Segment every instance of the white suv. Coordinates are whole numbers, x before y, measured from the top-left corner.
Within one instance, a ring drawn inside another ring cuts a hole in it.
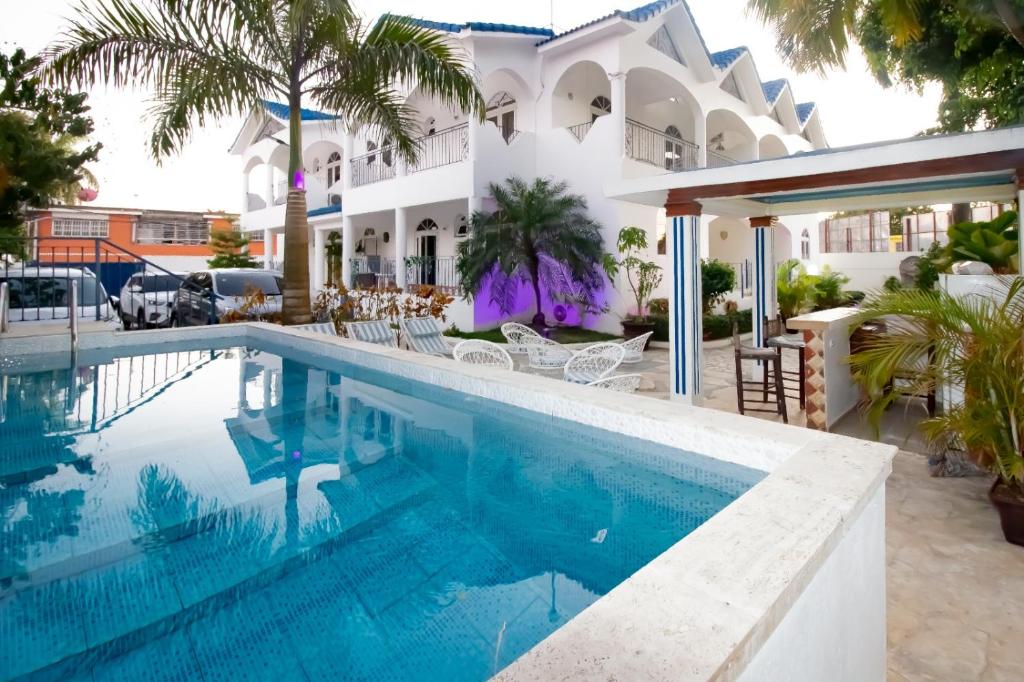
[[[179,287],[188,275],[184,273],[167,274],[150,272],[143,272],[131,276],[120,291],[120,314],[125,329],[155,327],[169,326]]]
[[[0,282],[8,283],[10,304],[9,319],[10,323],[62,321],[68,324],[71,283],[77,281],[79,294],[78,309],[79,320],[92,321],[98,320],[110,323],[111,328],[118,328],[113,307],[102,285],[88,269],[26,265],[19,265],[0,269]]]

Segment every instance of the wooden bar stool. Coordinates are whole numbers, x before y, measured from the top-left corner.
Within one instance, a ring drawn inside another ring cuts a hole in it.
[[[776,349],[745,346],[740,343],[738,324],[734,322],[732,331],[735,362],[737,397],[739,414],[744,415],[747,411],[773,413],[781,415],[784,423],[788,423],[788,418],[781,363],[781,353]],[[759,360],[764,369],[761,381],[745,381],[743,377],[742,360]],[[762,395],[761,400],[745,398],[745,392],[759,391]],[[748,403],[767,406],[765,407],[747,407]],[[774,409],[766,407],[774,404]]]
[[[801,410],[805,409],[805,356],[804,351],[806,344],[801,334],[788,333],[781,316],[777,316],[773,321],[765,317],[763,327],[763,346],[774,350],[780,357],[780,368],[782,351],[788,349],[796,350],[798,354],[798,371],[782,371],[783,381],[787,398],[798,398]]]

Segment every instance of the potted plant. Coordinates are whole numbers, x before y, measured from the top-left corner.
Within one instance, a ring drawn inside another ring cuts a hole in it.
[[[941,383],[964,397],[956,404],[945,405],[942,413],[923,422],[925,434],[934,447],[963,450],[970,458],[996,476],[988,496],[1000,514],[1004,534],[1008,542],[1024,546],[1024,355],[1024,278],[1006,276],[998,278],[989,295],[956,296],[941,290],[931,291],[912,289],[880,293],[863,305],[857,323],[890,315],[889,334],[870,339],[850,360],[854,375],[867,391],[868,414],[876,425],[883,411],[902,395],[919,395]],[[912,366],[911,378],[901,385],[891,386],[891,377]]]
[[[621,269],[624,273],[635,301],[635,314],[626,316],[622,321],[623,333],[626,340],[654,330],[655,324],[649,316],[645,304],[662,280],[661,268],[656,263],[643,259],[648,247],[647,231],[637,226],[627,226],[620,230],[617,241],[618,258],[613,254],[606,254],[604,260],[604,268],[609,280],[614,280]]]

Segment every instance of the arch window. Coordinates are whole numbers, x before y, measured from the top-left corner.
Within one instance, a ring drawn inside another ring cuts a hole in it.
[[[332,152],[328,157],[326,167],[326,188],[330,186],[341,179],[342,171],[342,158],[340,152]]]
[[[367,141],[366,145],[368,154],[366,160],[367,165],[374,163],[376,160],[376,154],[372,153],[378,149],[378,145],[373,141]]]
[[[488,100],[486,114],[487,120],[499,128],[505,141],[509,142],[515,134],[515,119],[516,101],[507,91],[499,91]]]
[[[419,223],[416,228],[416,232],[436,231],[438,227],[437,223],[431,218],[426,218]]]
[[[808,229],[803,229],[801,233],[801,240],[800,244],[801,252],[801,259],[806,260],[810,260],[810,235]]]
[[[600,117],[611,113],[611,101],[606,97],[602,95],[598,95],[590,102],[591,118],[591,122],[593,122]]]
[[[429,117],[424,121],[424,125],[423,127],[425,136],[431,136],[435,135],[437,131],[436,124],[436,119],[433,117]]]
[[[465,215],[457,215],[454,222],[455,226],[455,238],[463,238],[467,237],[469,233],[468,220]]]

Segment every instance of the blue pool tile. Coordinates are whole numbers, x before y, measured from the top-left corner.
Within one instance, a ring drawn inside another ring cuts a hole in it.
[[[219,609],[189,626],[188,633],[204,682],[225,682],[239,680],[266,680],[272,682],[304,681],[308,679],[295,649],[280,628],[275,607],[263,592],[257,592],[233,604]]]
[[[93,675],[96,682],[135,682],[141,680],[149,682],[182,682],[201,679],[201,672],[190,643],[185,633],[179,631],[160,638],[115,658],[101,663],[94,668]]]
[[[432,487],[434,482],[401,457],[388,456],[358,471],[356,478],[360,486],[384,508],[392,507],[407,499]]]
[[[371,614],[379,613],[390,605],[414,592],[427,580],[427,576],[411,559],[407,547],[396,541],[396,536],[385,526],[376,530],[368,536],[350,542],[331,555],[331,560],[340,567],[345,577]]]
[[[55,663],[66,657],[86,650],[86,633],[82,614],[76,607],[73,591],[68,582],[59,580],[37,587],[21,590],[0,599],[0,669],[5,676],[16,677]]]

